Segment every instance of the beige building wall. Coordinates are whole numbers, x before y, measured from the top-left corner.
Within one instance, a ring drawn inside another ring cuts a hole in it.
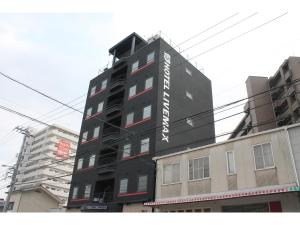
[[[295,170],[293,166],[293,159],[289,147],[289,143],[287,138],[287,134],[284,128],[277,128],[277,129],[263,132],[242,137],[224,142],[182,152],[157,158],[156,200],[160,200],[193,196],[204,194],[223,192],[235,190],[245,190],[278,185],[297,185],[297,178]],[[203,157],[208,155],[210,163],[210,177],[201,180],[193,181],[188,181],[188,160]],[[270,142],[275,166],[271,168],[256,170],[254,158],[253,146]],[[163,171],[163,166],[170,163],[180,162],[180,182],[166,185],[162,183]],[[234,156],[236,173],[228,176],[227,169],[226,151],[234,151]]]
[[[39,190],[30,190],[32,191],[14,192],[12,195],[10,201],[15,203],[14,204],[12,212],[48,212],[50,209],[59,208],[59,202],[48,195],[44,192]]]
[[[123,207],[123,212],[129,212],[127,213],[132,212],[152,212],[152,208],[150,207],[144,206],[143,203],[139,203],[135,204],[124,204]]]

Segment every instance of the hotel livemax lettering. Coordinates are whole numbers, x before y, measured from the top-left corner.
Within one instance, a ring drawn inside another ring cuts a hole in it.
[[[169,93],[170,89],[170,73],[171,57],[168,53],[164,52],[164,73],[163,92],[163,111],[162,128],[163,126],[162,133],[162,141],[169,142],[169,130],[170,112],[170,102],[169,97],[170,97]]]
[[[155,38],[148,42],[135,33],[133,33],[108,50],[115,60],[112,66],[90,81],[76,158],[67,208],[85,211],[125,211],[132,205],[143,207],[143,202],[148,202],[154,200],[155,186],[155,163],[151,160],[155,156],[181,151],[187,148],[209,144],[214,142],[214,135],[213,114],[207,114],[203,117],[191,117],[188,124],[187,120],[191,115],[213,108],[212,93],[210,80],[183,58],[180,54],[161,38]],[[193,98],[186,96],[188,91]],[[189,75],[186,70],[190,71]]]

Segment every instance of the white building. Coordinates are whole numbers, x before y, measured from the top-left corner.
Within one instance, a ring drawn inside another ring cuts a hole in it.
[[[20,202],[20,192],[25,192],[40,187],[46,190],[54,196],[59,199],[62,204],[66,203],[68,197],[72,172],[76,153],[78,138],[78,134],[65,128],[55,125],[54,125],[37,132],[29,128],[30,137],[25,137],[24,145],[23,145],[21,153],[22,156],[20,165],[18,170],[16,182],[14,186],[14,191],[11,197],[10,201],[16,203]],[[17,211],[18,205],[14,203],[13,211]],[[56,177],[61,176],[60,179]]]
[[[300,170],[300,124],[295,124],[287,127],[283,127],[233,139],[225,142],[214,144],[154,158],[157,162],[156,193],[155,201],[144,203],[147,207],[152,206],[156,211],[165,212],[282,212],[300,212],[299,184]]]

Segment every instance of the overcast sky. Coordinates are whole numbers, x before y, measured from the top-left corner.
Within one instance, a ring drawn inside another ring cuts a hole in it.
[[[203,42],[182,54],[186,57],[192,57],[208,50],[238,35],[264,23],[288,11],[288,14],[277,20],[227,44],[201,55],[192,60],[212,82],[214,106],[218,106],[246,96],[245,81],[248,76],[272,76],[284,60],[290,56],[300,56],[300,31],[299,26],[300,16],[297,1],[229,1],[115,1],[110,4],[94,4],[98,1],[87,1],[83,4],[79,1],[50,1],[52,5],[47,4],[43,1],[32,1],[21,2],[11,0],[7,2],[0,0],[0,24],[0,71],[9,75],[62,101],[67,102],[79,98],[70,104],[79,109],[83,109],[85,97],[89,81],[96,76],[99,70],[105,67],[109,60],[108,49],[132,32],[136,32],[146,39],[161,30],[164,37],[167,41],[177,44],[230,16],[239,13],[225,23],[180,46],[181,50],[201,41]],[[67,109],[0,76],[0,104],[50,123],[56,123],[78,132],[80,128],[82,115]],[[15,156],[21,146],[22,136],[12,131],[14,127],[21,125],[26,126],[33,126],[39,129],[44,127],[4,111],[0,111],[0,164],[7,164],[12,165],[16,160]],[[242,115],[215,124],[217,134],[232,130],[237,125]],[[206,41],[203,40],[251,15],[254,15],[245,21]],[[242,106],[231,111],[215,116],[219,118],[241,111]],[[0,168],[0,179],[2,178],[6,168]],[[42,117],[41,116],[56,108],[52,114]],[[0,180],[0,189],[4,186],[4,182]],[[0,198],[4,196],[3,188],[0,192]],[[58,7],[58,2],[65,2],[62,6]]]

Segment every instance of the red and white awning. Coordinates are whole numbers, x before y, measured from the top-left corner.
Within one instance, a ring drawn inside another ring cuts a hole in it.
[[[300,187],[296,186],[296,184],[292,184],[288,185],[281,185],[271,186],[259,188],[244,190],[230,191],[226,192],[218,193],[203,194],[195,196],[190,196],[183,198],[173,198],[158,200],[154,202],[147,202],[143,204],[146,206],[156,206],[163,205],[180,204],[197,202],[210,201],[229,199],[235,198],[246,197],[264,195],[273,194],[284,193],[289,192],[300,191]]]

